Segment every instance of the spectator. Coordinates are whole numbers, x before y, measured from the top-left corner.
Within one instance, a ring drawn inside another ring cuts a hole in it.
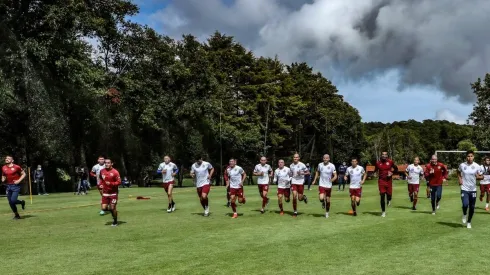
[[[122,184],[121,184],[123,188],[130,188],[131,186],[131,184],[127,177],[124,177],[123,181],[122,179]]]
[[[88,180],[89,175],[86,168],[81,167],[77,172],[78,180],[77,189],[75,194],[77,195],[81,195],[81,194],[85,195],[87,194],[87,190]]]
[[[312,170],[309,163],[308,164],[307,162],[306,167],[309,172],[308,174],[304,176],[305,180],[306,185],[307,183],[308,189],[309,190],[311,190],[311,176]]]
[[[38,195],[48,195],[45,188],[45,182],[44,173],[41,165],[38,165],[36,170],[34,171],[34,175],[33,177],[36,184],[37,188]],[[40,186],[42,189],[42,194],[41,191]]]
[[[339,175],[337,179],[338,185],[338,191],[340,191],[340,187],[342,186],[342,191],[346,190],[345,189],[345,185],[346,183],[344,178],[348,167],[347,166],[345,161],[339,166],[338,171],[338,173]]]

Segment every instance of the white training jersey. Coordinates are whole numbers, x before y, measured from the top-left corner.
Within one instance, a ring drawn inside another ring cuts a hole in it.
[[[458,169],[458,170],[461,174],[462,178],[462,181],[461,190],[470,192],[474,192],[477,191],[476,182],[476,176],[478,173],[482,174],[481,168],[479,164],[472,162],[474,163],[469,164],[465,162],[466,163],[461,163]]]
[[[164,162],[160,164],[157,170],[157,171],[162,173],[162,174],[163,183],[166,183],[174,181],[174,176],[173,178],[172,174],[179,170],[178,169],[177,167],[174,163],[170,162],[167,164]],[[163,172],[165,169],[165,173]]]
[[[305,164],[301,163],[303,162],[299,162],[296,164],[292,163],[289,168],[290,168],[291,178],[291,183],[294,184],[299,185],[303,185],[305,180],[305,176],[304,173],[309,170],[308,169]],[[299,174],[299,172],[303,172],[303,174]]]
[[[347,168],[346,174],[349,175],[350,181],[350,189],[357,189],[362,187],[361,182],[363,177],[365,173],[365,171],[363,167],[358,165],[359,166],[353,167],[351,166]]]
[[[241,188],[242,176],[244,173],[244,171],[240,166],[236,165],[233,168],[229,167],[228,166],[227,171],[229,182],[229,184],[230,188],[237,189]]]
[[[332,183],[331,181],[333,177],[334,173],[336,173],[336,169],[334,165],[331,163],[324,164],[323,162],[318,164],[317,171],[319,172],[320,178],[319,182],[319,186],[327,188],[331,188],[332,187]]]
[[[406,169],[407,174],[408,172],[408,176],[407,180],[409,184],[419,184],[420,182],[420,177],[423,176],[424,172],[422,166],[418,165],[410,164]]]
[[[200,166],[198,163],[194,163],[191,168],[191,172],[195,174],[195,186],[199,188],[205,185],[209,185],[210,184],[210,180],[208,179],[209,175],[209,171],[213,168],[211,164],[207,162],[203,161]]]
[[[95,164],[92,168],[92,172],[96,174],[97,185],[98,184],[100,184],[100,180],[99,175],[100,175],[100,171],[105,168],[105,165],[103,164],[101,165],[97,163],[98,164]]]
[[[290,174],[290,169],[287,167],[283,167],[282,169],[278,168],[275,170],[274,175],[274,180],[273,178],[274,183],[277,183],[279,189],[285,189],[290,188],[290,179],[291,181]]]
[[[257,183],[262,185],[269,184],[269,174],[272,170],[271,166],[268,164],[263,165],[261,164],[257,164],[254,169],[254,172],[257,173],[263,172],[265,174],[262,176],[258,176],[257,181]]]
[[[481,186],[482,185],[490,184],[490,166],[481,165],[481,170],[484,178],[480,182]]]

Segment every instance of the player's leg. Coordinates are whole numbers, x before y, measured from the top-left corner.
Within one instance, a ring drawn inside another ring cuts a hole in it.
[[[205,211],[205,216],[208,216],[209,214],[209,201],[208,197],[210,190],[210,185],[204,185],[202,188],[202,193],[201,198],[202,196],[202,201],[203,207]]]
[[[308,201],[307,197],[308,196],[304,195],[304,185],[297,185],[298,200],[300,201],[304,201],[307,205]]]
[[[419,185],[417,184],[413,184],[412,190],[412,194],[413,202],[412,210],[416,210],[416,207],[418,200]]]
[[[230,197],[231,205],[233,213],[233,214],[232,218],[236,218],[238,217],[237,212],[236,198],[236,194],[235,189],[229,189],[231,190]]]
[[[392,182],[389,182],[387,185],[386,195],[387,197],[387,205],[390,206],[391,206],[392,194]]]
[[[355,216],[357,215],[356,210],[356,206],[357,206],[356,202],[356,198],[351,192],[351,206],[353,213],[354,217]]]
[[[199,198],[200,202],[201,205],[204,210],[205,208],[205,206],[202,194],[202,187],[199,187],[195,190],[197,190],[197,194]]]
[[[244,194],[244,190],[243,187],[239,189],[237,196],[238,201],[240,204],[244,204],[246,203],[246,199]]]
[[[487,184],[485,189],[486,197],[486,203],[485,210],[488,211],[490,210],[489,208],[490,198],[490,184]]]
[[[299,185],[294,185],[293,183],[292,187],[293,205],[294,216],[298,215],[297,214],[297,207],[298,193],[297,189]]]
[[[268,195],[269,185],[265,184],[267,185],[263,185],[262,190],[262,208],[265,209],[265,206],[266,208],[269,202],[269,201]]]
[[[408,193],[410,201],[413,202],[413,196],[412,187],[411,185],[413,184],[408,183],[410,184],[407,184]]]
[[[385,217],[386,213],[386,203],[385,199],[387,190],[386,185],[382,184],[378,184],[379,191],[380,197],[380,204],[382,212],[382,217]]]
[[[12,185],[7,185],[7,197],[9,205],[11,209],[14,214],[14,219],[20,219],[20,215],[18,213],[17,207],[15,202],[17,199],[13,191]]]
[[[112,226],[116,226],[118,225],[118,221],[117,204],[118,200],[117,196],[113,196],[115,197],[109,197],[111,198],[110,205],[110,210],[112,215],[113,221]]]
[[[443,190],[442,184],[441,186],[437,186],[436,195],[436,209],[439,209],[440,208],[440,204],[439,204],[442,197],[442,188]]]
[[[462,208],[463,214],[462,220],[463,224],[466,224],[467,220],[467,214],[470,202],[469,193],[465,191],[461,191]]]
[[[325,199],[325,188],[320,186],[319,187],[319,200],[321,204],[323,210],[324,209],[325,209],[326,204]]]
[[[326,217],[328,217],[330,209],[331,201],[331,188],[326,188],[325,195],[325,203]]]
[[[169,205],[169,210],[170,208],[172,212],[175,211],[175,203],[173,199],[173,190],[174,184],[172,183],[170,183],[168,184],[167,193]]]
[[[426,196],[429,200],[430,198],[430,185],[428,181],[426,183],[427,188],[426,186]]]
[[[278,188],[277,196],[278,200],[278,204],[280,211],[280,215],[283,215],[284,214],[283,207],[283,200],[282,200],[284,195],[283,194],[283,189],[280,189]]]
[[[437,186],[432,186],[430,187],[431,189],[431,194],[430,192],[431,202],[432,212],[435,213],[436,209],[436,204],[437,190]]]
[[[469,210],[467,224],[467,228],[471,228],[471,222],[475,211],[475,207],[477,198],[477,193],[475,192],[469,192]]]
[[[485,185],[481,184],[480,185],[480,194],[479,199],[482,203],[483,201],[483,199],[485,195]]]

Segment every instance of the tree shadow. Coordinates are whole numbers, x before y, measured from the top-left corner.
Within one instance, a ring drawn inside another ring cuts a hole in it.
[[[124,224],[128,223],[127,222],[123,221],[118,221],[118,226]],[[106,222],[105,225],[107,226],[112,225],[112,222]]]
[[[463,225],[459,223],[447,222],[436,222],[437,224],[447,226],[454,228],[459,228],[464,227]]]

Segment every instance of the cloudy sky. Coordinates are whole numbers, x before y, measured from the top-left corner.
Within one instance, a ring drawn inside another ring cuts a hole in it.
[[[234,0],[134,0],[140,7],[140,14],[132,19],[150,26],[162,33],[178,39],[184,33],[190,33],[202,40],[217,30],[232,36],[257,55],[272,56],[277,54],[284,63],[305,61],[332,80],[346,100],[360,111],[363,121],[391,122],[397,120],[445,119],[459,123],[465,122],[475,100],[469,85],[490,70],[490,36],[487,29],[490,24],[490,0]]]

